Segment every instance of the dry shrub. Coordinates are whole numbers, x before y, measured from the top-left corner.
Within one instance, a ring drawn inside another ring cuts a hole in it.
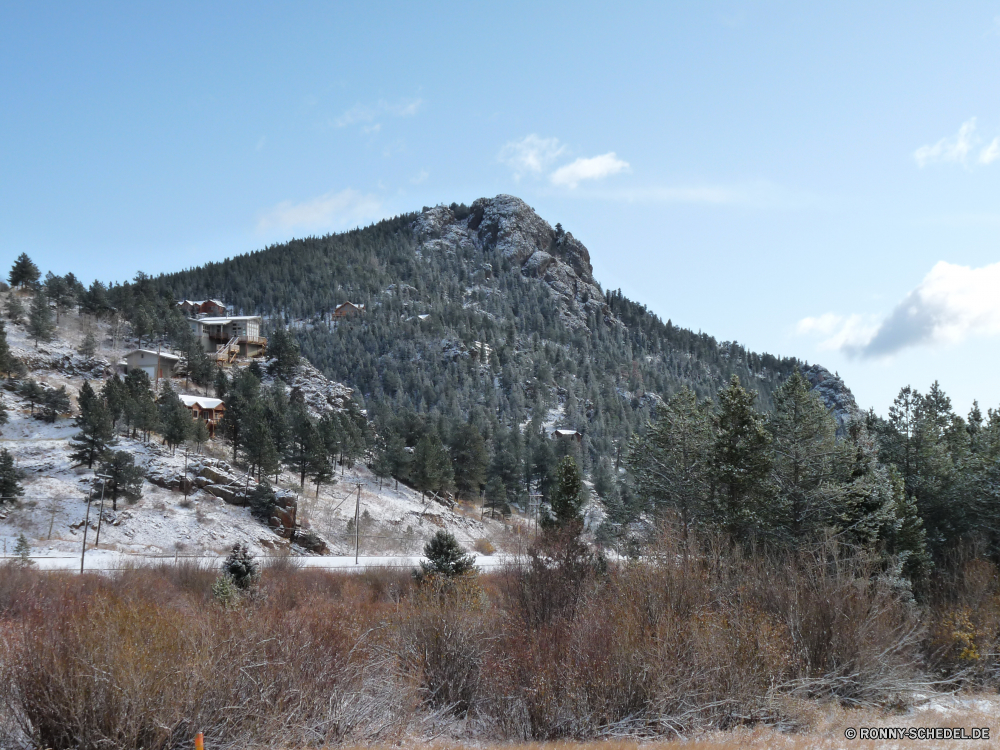
[[[938,573],[930,588],[929,637],[925,645],[925,652],[930,667],[937,677],[955,682],[996,683],[1000,677],[1000,666],[997,662],[997,656],[1000,651],[1000,584],[996,564],[965,551],[956,554],[944,571]]]
[[[480,554],[488,556],[495,554],[496,548],[490,540],[485,538],[479,538],[475,540],[473,547],[474,551]]]
[[[421,699],[428,707],[467,714],[482,698],[481,685],[485,677],[485,666],[496,639],[495,615],[476,574],[472,573],[453,579],[436,576],[427,576],[398,614],[398,653],[404,668],[414,679]]]
[[[24,737],[46,748],[140,747],[154,749],[189,745],[197,731],[203,731],[212,746],[223,747],[281,739],[292,744],[318,744],[350,739],[367,741],[384,737],[401,728],[406,714],[406,691],[371,635],[382,614],[319,599],[289,611],[263,602],[235,610],[201,606],[175,589],[171,598],[161,588],[137,585],[132,572],[92,589],[85,597],[77,596],[71,581],[55,581],[56,591],[41,597],[8,627],[0,656],[0,700]]]

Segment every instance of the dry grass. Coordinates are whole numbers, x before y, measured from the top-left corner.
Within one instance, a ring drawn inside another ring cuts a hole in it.
[[[858,725],[945,722],[950,726],[988,726],[989,717],[885,714],[911,702],[930,654],[949,679],[972,679],[956,643],[977,646],[975,681],[986,684],[996,669],[996,570],[982,561],[966,560],[940,588],[931,608],[916,606],[862,553],[830,545],[782,558],[745,554],[729,544],[683,545],[667,532],[647,561],[607,568],[570,534],[543,534],[524,566],[453,581],[416,582],[406,570],[374,569],[358,574],[300,568],[290,559],[272,560],[253,591],[235,600],[212,591],[219,571],[190,562],[97,575],[42,574],[10,568],[0,571],[0,732],[0,744],[71,748],[186,748],[199,730],[213,749],[271,744],[293,747],[390,741],[418,747],[410,738],[444,737],[468,741],[602,740],[598,744],[518,745],[522,747],[634,747],[639,739],[687,738],[689,747],[844,747],[843,728]]]

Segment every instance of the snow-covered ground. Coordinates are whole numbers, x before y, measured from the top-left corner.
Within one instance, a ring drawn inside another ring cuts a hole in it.
[[[364,465],[338,468],[336,482],[321,487],[318,495],[313,484],[300,489],[297,478],[285,472],[277,485],[298,495],[298,523],[322,536],[329,545],[331,562],[349,556],[353,567],[355,543],[353,527],[356,505],[360,502],[360,553],[371,560],[413,566],[426,541],[439,529],[448,529],[465,547],[514,552],[527,546],[526,523],[484,519],[480,507],[460,503],[451,509],[393,481],[381,483]],[[287,541],[250,515],[248,508],[231,505],[201,489],[186,495],[145,481],[141,499],[132,505],[120,499],[116,510],[106,498],[102,520],[96,496],[90,508],[87,546],[93,548],[100,525],[99,548],[86,553],[99,566],[105,558],[120,564],[121,555],[224,555],[238,542],[260,555],[286,552],[304,557],[313,554]],[[27,403],[5,388],[0,395],[8,409],[10,422],[0,429],[0,446],[10,451],[23,475],[24,495],[16,506],[0,505],[0,554],[11,556],[19,534],[26,535],[34,556],[49,558],[45,566],[64,558],[79,560],[88,495],[93,484],[94,470],[72,465],[69,442],[77,430],[69,416],[48,424],[32,417]],[[71,313],[62,316],[55,341],[35,347],[19,324],[6,323],[12,353],[29,363],[29,376],[51,387],[66,386],[76,410],[76,396],[86,377],[99,390],[104,376],[130,347],[120,345],[112,351],[104,324],[95,329],[104,347],[89,361],[74,351],[93,322]],[[231,451],[220,441],[209,441],[201,456],[179,449],[172,454],[154,435],[149,444],[120,436],[118,449],[130,451],[148,471],[169,476],[194,475],[204,462],[231,459]],[[175,389],[189,394],[198,391],[175,380]],[[339,393],[339,387],[324,380],[320,388]],[[480,567],[489,566],[489,556],[481,555]]]

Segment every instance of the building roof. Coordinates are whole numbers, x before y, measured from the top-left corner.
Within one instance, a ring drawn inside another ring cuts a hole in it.
[[[200,396],[186,395],[179,395],[180,400],[189,408],[196,406],[202,409],[211,410],[224,406],[221,399]]]
[[[125,356],[126,358],[138,353],[145,354],[149,354],[155,357],[159,356],[160,359],[172,360],[173,361],[179,361],[180,358],[165,352],[158,352],[154,350],[142,349],[137,349],[127,353]]]
[[[221,324],[225,324],[233,321],[246,320],[260,320],[262,323],[262,317],[254,315],[255,316],[239,316],[217,317],[188,318],[190,321],[216,325]]]
[[[576,430],[562,429],[553,429],[553,434],[560,437],[566,437],[581,436],[582,438],[582,433]]]
[[[359,310],[363,310],[366,306],[363,304],[359,304],[348,301],[347,302],[341,303],[335,307],[335,311],[339,311],[343,308],[350,306]]]

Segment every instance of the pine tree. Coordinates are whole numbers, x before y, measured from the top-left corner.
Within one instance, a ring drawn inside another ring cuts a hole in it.
[[[125,384],[117,373],[106,380],[101,390],[100,396],[108,411],[108,415],[111,420],[113,430],[117,427],[118,422],[124,417],[129,394]]]
[[[45,390],[35,379],[27,378],[17,384],[17,393],[29,403],[31,415],[33,416],[36,405],[44,399],[45,395]]]
[[[626,461],[635,481],[635,490],[641,499],[643,508],[648,508],[659,514],[668,509],[678,514],[686,539],[690,530],[696,523],[705,521],[708,514],[707,507],[711,484],[710,463],[713,436],[712,429],[712,404],[709,400],[699,403],[693,391],[685,387],[668,401],[659,419],[648,425],[644,435],[633,438]]]
[[[455,485],[459,494],[465,497],[476,497],[486,482],[487,470],[489,466],[489,455],[481,431],[471,423],[464,423],[454,433],[451,450]]]
[[[289,332],[284,328],[279,326],[273,332],[268,342],[268,355],[274,359],[270,366],[270,371],[286,382],[292,377],[299,363],[300,356],[298,344]]]
[[[95,394],[89,383],[85,381],[79,393],[78,402],[80,412],[75,421],[80,432],[71,439],[72,452],[69,458],[81,465],[85,463],[88,468],[93,468],[94,462],[99,461],[116,441],[110,412],[102,399]]]
[[[17,559],[17,564],[23,568],[30,568],[35,564],[31,557],[31,546],[24,534],[20,533],[14,549],[14,554]]]
[[[13,457],[8,450],[5,448],[0,450],[0,504],[7,502],[14,503],[24,492],[19,480],[18,472],[15,465]]]
[[[25,319],[27,314],[23,304],[15,292],[11,290],[5,302],[5,313],[8,319],[17,324],[21,324]]]
[[[310,472],[316,452],[320,450],[321,438],[316,426],[303,405],[297,403],[292,409],[290,421],[291,425],[289,446],[286,457],[286,462],[300,477],[300,488],[304,487],[306,477]]]
[[[183,443],[190,437],[193,427],[193,422],[190,412],[170,386],[169,382],[165,380],[161,387],[158,401],[159,421],[164,439],[173,454],[177,446]]]
[[[8,277],[8,281],[12,287],[17,287],[32,286],[37,283],[41,275],[38,268],[26,253],[22,252],[13,265]]]
[[[836,424],[820,397],[812,392],[806,380],[796,371],[775,393],[775,410],[768,424],[772,435],[773,474],[777,487],[777,502],[768,514],[775,529],[780,529],[790,538],[797,541],[816,535],[820,529],[831,526],[842,496],[842,485],[850,458],[847,442],[837,445]]]
[[[451,459],[436,430],[430,430],[418,442],[414,452],[413,463],[413,471],[416,488],[423,492],[443,492],[449,489],[453,483],[453,473]]]
[[[6,327],[3,321],[0,319],[0,372],[5,373],[9,378],[11,374],[16,368],[16,362],[11,352],[7,338]]]
[[[77,351],[82,356],[89,359],[95,356],[97,349],[97,341],[93,331],[88,330],[80,346]]]
[[[198,452],[201,452],[202,445],[210,439],[210,433],[207,425],[203,419],[194,420],[190,439],[195,443]]]
[[[36,350],[40,341],[47,342],[52,339],[55,328],[47,297],[40,288],[34,295],[29,315],[28,326],[28,333],[34,339]]]
[[[249,589],[258,582],[260,575],[259,567],[250,549],[246,545],[236,544],[223,564],[224,575],[229,578],[238,589],[245,590]]]
[[[40,403],[42,408],[41,411],[41,416],[44,421],[51,423],[55,422],[58,416],[67,412],[70,410],[70,402],[69,395],[66,390],[65,386],[61,386],[55,389],[50,388],[44,390]]]
[[[109,493],[113,506],[113,510],[117,511],[117,501],[119,496],[123,496],[130,502],[136,502],[141,497],[142,485],[145,476],[142,467],[136,465],[133,455],[126,451],[114,451],[106,454],[100,465],[100,473],[110,478],[105,479],[105,491]]]
[[[428,562],[421,561],[420,569],[417,573],[418,579],[436,576],[449,579],[468,574],[475,571],[475,558],[471,555],[467,554],[452,534],[440,529],[425,546],[423,552]]]
[[[767,505],[772,495],[769,480],[771,465],[769,454],[770,438],[763,416],[754,408],[755,394],[743,388],[737,376],[733,375],[728,386],[719,392],[718,426],[711,453],[711,467],[715,488],[714,498],[716,523],[730,534],[734,540],[744,538],[748,533],[761,530],[766,523]]]
[[[576,462],[570,455],[560,461],[556,469],[552,492],[550,497],[551,515],[543,519],[543,526],[548,528],[565,527],[582,522],[581,513],[583,502],[583,485]]]

